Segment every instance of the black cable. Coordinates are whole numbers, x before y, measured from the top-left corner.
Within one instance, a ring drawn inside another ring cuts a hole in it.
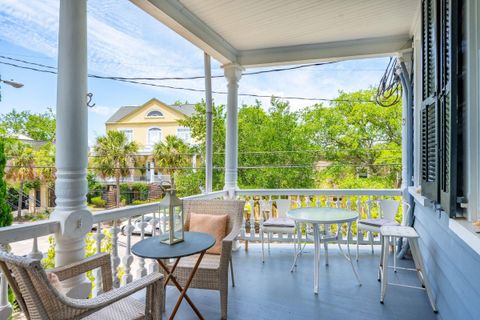
[[[287,100],[300,100],[313,101],[336,102],[343,102],[366,103],[377,103],[373,100],[365,100],[335,99],[322,98],[310,97],[288,96],[262,95],[250,93],[239,93],[238,96],[244,96],[258,98],[275,98]],[[144,82],[132,80],[123,80],[118,78],[112,77],[101,76],[89,74],[88,77],[92,78],[96,78],[106,80],[110,80],[123,82],[142,85],[155,87],[168,89],[188,91],[195,92],[205,92],[205,90],[201,89],[185,87],[180,87],[176,86],[151,83]],[[57,74],[57,71],[48,70],[44,70],[32,67],[24,66],[2,61],[0,61],[0,64],[8,65],[13,67],[25,69],[33,71],[53,74]],[[226,95],[229,93],[225,91],[214,91],[213,89],[212,93],[217,94]]]
[[[93,78],[105,79],[128,80],[144,80],[153,81],[176,80],[191,80],[204,79],[205,76],[176,77],[130,77],[108,76],[93,75],[93,74],[89,76]],[[242,73],[242,76],[256,75],[275,72],[280,72],[293,70],[336,63],[338,61],[333,61],[329,62],[315,63],[309,64],[290,67],[278,68],[266,70],[247,72]],[[52,69],[56,70],[58,68],[51,66],[47,65],[28,61],[26,60],[0,55],[0,59],[1,58],[32,65],[43,67],[48,69]],[[212,78],[224,78],[224,75],[213,75]]]

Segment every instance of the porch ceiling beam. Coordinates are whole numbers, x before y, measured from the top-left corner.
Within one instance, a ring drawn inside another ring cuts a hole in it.
[[[411,48],[412,38],[408,35],[395,36],[341,41],[315,44],[248,50],[238,51],[238,63],[244,67],[257,67],[273,65],[306,63],[307,62],[340,60],[388,56],[396,55],[403,50]]]
[[[226,41],[205,23],[195,15],[193,14],[178,1],[158,0],[130,0],[130,1],[186,39],[223,64],[234,63],[236,62],[237,51]]]

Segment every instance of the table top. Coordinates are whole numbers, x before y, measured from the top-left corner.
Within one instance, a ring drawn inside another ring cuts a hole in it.
[[[359,217],[358,213],[354,211],[346,209],[326,207],[310,207],[308,208],[302,208],[292,209],[287,212],[287,217],[288,217],[299,222],[312,223],[325,224],[329,224],[342,223],[354,221]]]
[[[132,246],[131,250],[133,254],[143,258],[160,259],[166,259],[183,257],[193,255],[205,251],[214,246],[216,241],[210,234],[199,232],[184,232],[184,241],[182,242],[171,245],[165,244],[160,242],[161,239],[165,239],[168,235],[157,236],[148,238],[140,241]]]

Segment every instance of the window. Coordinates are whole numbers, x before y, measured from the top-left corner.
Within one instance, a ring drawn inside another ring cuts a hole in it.
[[[129,142],[133,142],[133,130],[131,129],[119,129],[119,131],[124,133],[126,135],[128,143]]]
[[[164,116],[162,112],[158,110],[151,110],[153,111],[149,111],[146,116],[148,118],[157,118],[162,117]]]
[[[457,172],[458,166],[463,161],[463,141],[461,116],[464,105],[463,83],[464,79],[463,65],[461,16],[462,10],[460,1],[444,0],[424,0],[422,6],[422,86],[421,127],[421,175],[422,195],[441,205],[442,209],[453,217],[459,208],[456,199],[462,196],[463,189]]]
[[[162,136],[162,130],[159,128],[150,128],[148,131],[148,137],[147,141],[148,145],[153,145],[157,143],[161,142]]]
[[[191,129],[187,127],[180,127],[178,128],[177,129],[177,137],[183,140],[184,142],[189,143],[191,142]]]

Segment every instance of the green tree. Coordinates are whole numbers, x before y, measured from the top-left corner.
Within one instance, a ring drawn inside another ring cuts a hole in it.
[[[35,153],[35,163],[37,168],[37,172],[36,176],[40,179],[41,183],[49,185],[53,184],[55,180],[55,171],[56,173],[55,164],[56,149],[53,143],[50,142],[40,147]]]
[[[267,111],[258,103],[254,106],[243,106],[239,112],[239,186],[246,188],[308,188],[313,187],[314,166],[316,159],[316,155],[305,151],[311,148],[309,139],[304,134],[302,124],[301,113],[291,111],[288,103],[272,98],[270,107]]]
[[[341,92],[336,101],[329,106],[318,104],[304,110],[303,117],[305,123],[304,131],[315,148],[323,150],[319,157],[331,163],[328,167],[320,170],[317,175],[318,186],[322,187],[345,188],[356,188],[373,186],[382,187],[394,187],[400,185],[401,155],[401,120],[402,112],[400,103],[388,108],[381,107],[373,102],[368,103],[358,101],[374,101],[375,89],[370,89],[349,93]],[[359,176],[368,176],[368,178],[359,178]]]
[[[218,105],[212,104],[213,122],[213,142],[212,147],[213,157],[212,162],[214,168],[224,168],[225,136],[226,130],[225,125],[226,113],[223,105]],[[206,109],[205,102],[203,101],[195,105],[195,112],[194,114],[179,121],[180,125],[191,129],[192,138],[198,145],[198,152],[205,155],[206,129]],[[212,176],[212,186],[213,190],[219,190],[223,188],[224,184],[224,175],[222,170],[214,170]],[[200,182],[205,180],[205,171],[201,166],[193,180],[200,181]],[[198,189],[199,188],[191,189],[191,193]],[[186,186],[190,183],[181,184]],[[181,180],[183,177],[177,177]],[[188,195],[190,193],[185,190]]]
[[[25,182],[31,181],[35,179],[35,159],[34,155],[33,150],[29,145],[17,141],[9,146],[8,155],[10,159],[8,163],[9,168],[6,175],[7,179],[20,183],[19,184],[18,209],[17,214],[17,218],[20,219],[22,215],[22,204]]]
[[[35,140],[45,141],[49,141],[53,142],[55,138],[56,122],[56,116],[50,108],[45,112],[41,113],[33,113],[29,111],[24,111],[18,112],[14,110],[0,117],[0,126],[7,135],[14,136],[21,134],[26,135]]]
[[[6,200],[7,194],[7,190],[6,183],[4,179],[5,168],[6,164],[6,160],[4,150],[4,143],[0,141],[0,227],[3,227],[11,225],[13,218],[11,213],[11,209]]]
[[[168,135],[163,142],[160,142],[154,145],[153,156],[156,163],[159,166],[162,173],[170,175],[172,182],[175,177],[175,173],[180,169],[177,168],[183,168],[184,171],[186,167],[190,167],[191,165],[190,147],[181,139],[173,135]]]
[[[117,195],[116,198],[116,203],[117,207],[120,207],[121,200],[120,179],[130,174],[131,166],[133,166],[135,154],[138,150],[138,145],[134,142],[129,142],[127,137],[124,132],[116,131],[108,131],[106,135],[97,138],[94,148],[95,155],[92,163],[95,165],[95,170],[101,177],[115,177],[115,183]]]

